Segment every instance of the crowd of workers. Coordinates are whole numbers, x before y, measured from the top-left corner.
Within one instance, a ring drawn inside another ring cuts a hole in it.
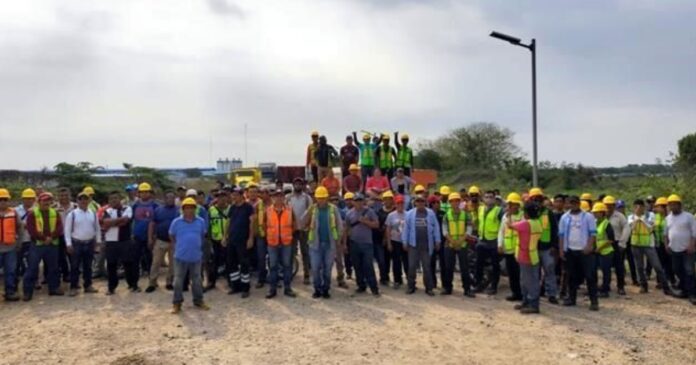
[[[633,285],[648,293],[651,273],[655,273],[658,288],[668,295],[696,302],[694,263],[696,252],[696,222],[690,213],[683,211],[679,195],[635,200],[631,207],[609,195],[547,196],[537,187],[521,195],[512,191],[504,200],[498,190],[481,190],[475,185],[455,191],[444,185],[432,192],[409,177],[414,158],[405,134],[395,150],[389,146],[389,135],[382,135],[380,147],[366,134],[362,144],[352,145],[356,135],[349,136],[339,155],[318,133],[313,133],[307,156],[310,181],[297,176],[288,192],[281,183],[271,189],[252,184],[244,188],[222,184],[208,194],[183,187],[156,196],[147,182],[127,186],[125,194],[114,190],[102,205],[94,201],[95,190],[86,186],[72,202],[70,189],[58,188],[56,198],[49,192],[26,189],[21,194],[22,203],[12,209],[9,190],[0,189],[0,262],[4,274],[6,302],[20,300],[18,285],[22,283],[22,300],[31,302],[35,290],[47,283],[49,295],[64,295],[60,279],[68,284],[70,296],[96,293],[92,277],[107,277],[107,295],[113,295],[123,275],[130,292],[137,293],[144,277],[148,294],[157,291],[162,270],[166,266],[165,288],[173,291],[173,313],[182,311],[183,292],[191,288],[195,307],[208,309],[203,293],[216,288],[219,278],[226,282],[229,294],[248,298],[254,273],[256,290],[268,286],[266,298],[274,298],[280,288],[286,296],[293,297],[293,258],[300,254],[304,285],[314,285],[313,298],[330,298],[335,264],[337,285],[345,290],[354,279],[356,296],[369,290],[377,298],[384,287],[405,288],[408,295],[417,292],[417,273],[421,273],[424,292],[431,297],[438,286],[442,295],[453,295],[455,273],[459,273],[463,296],[474,299],[477,293],[497,295],[503,261],[511,292],[506,298],[522,313],[538,313],[542,295],[552,304],[576,305],[579,288],[584,284],[592,310],[599,310],[599,298],[609,298],[614,275],[617,295],[626,295],[626,260]],[[344,174],[342,183],[336,184],[331,167],[339,162]],[[43,280],[38,276],[43,261]]]

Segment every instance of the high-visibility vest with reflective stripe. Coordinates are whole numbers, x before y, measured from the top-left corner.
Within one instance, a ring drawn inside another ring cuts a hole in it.
[[[634,226],[631,233],[631,245],[641,247],[649,247],[651,242],[651,233],[645,223],[641,221],[634,221]]]
[[[513,229],[509,228],[506,226],[503,228],[504,232],[504,238],[503,242],[504,246],[504,253],[509,255],[514,254],[516,249],[519,244],[519,236],[518,232]],[[521,221],[523,217],[523,212],[519,212],[511,216],[513,223]]]
[[[541,234],[540,242],[546,243],[550,243],[551,239],[551,228],[549,216],[549,212],[547,209],[543,209],[541,215],[539,219],[542,226],[542,236]]]
[[[267,218],[266,237],[268,246],[274,247],[280,244],[286,246],[292,244],[293,238],[293,227],[292,210],[286,206],[279,212],[272,206],[267,208],[266,213]]]
[[[661,213],[655,213],[655,222],[654,231],[656,242],[655,240],[656,245],[660,245],[663,243],[664,239],[664,234],[666,225],[666,221],[664,217]]]
[[[467,244],[464,240],[463,244],[459,242],[451,242],[457,240],[458,241],[462,238],[466,236],[466,218],[467,214],[463,211],[459,211],[458,215],[455,218],[453,211],[449,210],[446,214],[448,231],[448,235],[451,240],[448,240],[448,246],[455,249],[459,249]]]
[[[528,248],[530,260],[531,265],[537,265],[539,262],[538,247],[538,243],[542,234],[543,230],[542,225],[539,219],[528,220],[530,227],[530,233],[529,248]],[[517,261],[519,261],[520,245],[518,244],[515,249],[515,257]]]
[[[318,220],[318,212],[317,212],[320,208],[315,205],[310,208],[312,210],[310,228],[308,235],[308,241],[313,243],[317,229],[316,225]],[[329,209],[329,217],[330,233],[334,241],[338,241],[338,232],[336,224],[335,207],[330,204],[326,207]]]
[[[310,157],[309,160],[311,166],[316,166],[317,162],[316,163],[316,158],[315,154],[317,149],[317,145],[313,144],[315,143],[310,143],[308,146],[308,152]]]
[[[392,168],[394,163],[392,157],[392,153],[391,155],[392,150],[391,146],[387,146],[386,149],[384,145],[380,145],[380,149],[379,164],[380,169],[388,169]]]
[[[211,239],[217,241],[222,241],[224,237],[225,230],[229,223],[229,219],[226,213],[219,211],[221,210],[217,206],[213,206],[209,209],[209,213],[210,235]]]
[[[11,245],[16,242],[16,235],[17,215],[14,209],[9,208],[5,211],[4,216],[0,216],[0,244]]]
[[[364,143],[360,145],[360,162],[361,166],[369,167],[373,167],[374,165],[375,145],[372,143]]]
[[[487,240],[496,240],[498,236],[499,231],[501,222],[500,221],[499,216],[501,209],[499,206],[495,206],[486,212],[486,206],[479,206],[478,217],[478,223],[479,227],[478,232],[479,236]]]
[[[44,230],[44,226],[43,215],[39,208],[34,208],[33,211],[35,217],[36,229],[39,234],[43,234]],[[49,208],[49,227],[52,237],[54,234],[56,229],[57,221],[58,212],[53,208]],[[55,237],[52,242],[53,245],[59,245],[59,238]],[[44,245],[44,242],[38,242],[37,240],[36,245]]]
[[[265,205],[263,200],[259,198],[256,204],[257,226],[256,224],[257,229],[256,233],[258,237],[266,237],[266,231],[264,226],[265,224]]]
[[[398,148],[397,154],[396,167],[401,167],[410,168],[411,166],[411,159],[413,152],[411,148],[406,146],[400,146],[402,147]]]
[[[604,256],[609,254],[614,251],[611,240],[609,242],[606,232],[607,228],[610,223],[608,219],[604,219],[597,227],[597,231],[596,246],[600,255]]]

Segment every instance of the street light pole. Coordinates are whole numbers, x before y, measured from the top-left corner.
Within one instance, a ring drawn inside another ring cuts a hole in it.
[[[533,186],[538,187],[538,164],[537,141],[537,107],[536,84],[536,43],[535,39],[532,39],[530,44],[523,44],[520,39],[515,37],[494,31],[490,35],[490,36],[510,43],[514,45],[523,47],[530,50],[532,58],[532,105],[533,123],[532,127],[533,131],[533,167],[532,172]]]

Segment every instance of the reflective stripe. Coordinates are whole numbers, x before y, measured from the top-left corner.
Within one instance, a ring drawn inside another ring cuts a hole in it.
[[[44,228],[43,216],[39,208],[34,208],[33,211],[35,217],[36,229],[39,234],[43,234]],[[57,217],[58,215],[56,210],[52,208],[49,208],[49,229],[52,235],[55,232],[57,223]],[[53,245],[59,245],[59,238],[56,236],[52,242]],[[36,242],[37,245],[44,245],[44,242]]]
[[[406,146],[402,146],[402,147],[398,149],[397,154],[396,167],[403,167],[410,168],[411,166],[411,159],[412,153],[413,153],[411,148]]]
[[[243,283],[249,283],[250,281],[250,275],[248,274],[242,274],[241,276],[241,280],[239,280]]]
[[[386,168],[392,168],[394,163],[392,159],[392,154],[391,156],[392,148],[389,146],[385,147],[381,144],[380,149],[379,167],[383,169]]]
[[[374,152],[375,148],[374,144],[370,143],[364,143],[360,145],[360,162],[361,166],[370,167],[374,166]]]
[[[504,228],[504,254],[514,254],[518,248],[519,244],[519,236],[518,232],[513,229],[508,228],[507,225]],[[523,217],[523,212],[519,212],[511,217],[514,224],[515,223],[521,221]]]
[[[607,255],[613,252],[613,248],[610,241],[607,239],[606,230],[609,224],[609,219],[604,219],[597,227],[596,248],[599,248],[599,255]]]

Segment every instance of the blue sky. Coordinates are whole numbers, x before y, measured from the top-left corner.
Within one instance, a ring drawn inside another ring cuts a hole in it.
[[[302,164],[310,130],[318,129],[337,145],[352,130],[408,132],[414,140],[433,138],[471,122],[490,121],[514,130],[516,143],[531,156],[530,52],[489,37],[491,29],[538,41],[539,123],[539,159],[601,166],[654,162],[656,158],[667,159],[681,136],[696,131],[696,74],[692,68],[696,55],[696,1],[491,1],[325,0],[267,1],[233,0],[91,2],[26,0],[4,4],[0,18],[0,116],[4,168],[32,169],[85,160],[115,168],[125,161],[148,166],[211,166],[217,157],[244,157],[244,124],[248,126],[249,163],[272,161],[284,164]]]

